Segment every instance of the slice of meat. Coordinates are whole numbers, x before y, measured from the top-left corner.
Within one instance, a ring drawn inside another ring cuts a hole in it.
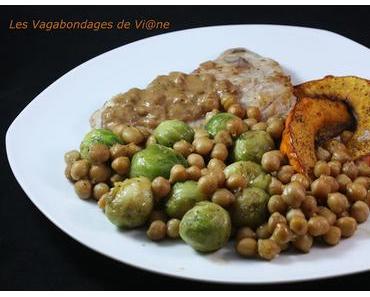
[[[235,48],[227,50],[219,56],[216,60],[203,63],[193,72],[202,74],[204,73],[213,74],[217,80],[224,80],[226,79],[239,88],[240,92],[240,101],[243,106],[256,106],[260,108],[263,120],[265,120],[269,117],[275,115],[286,116],[297,100],[293,94],[293,88],[289,77],[283,71],[280,65],[276,61],[261,56],[244,48]]]

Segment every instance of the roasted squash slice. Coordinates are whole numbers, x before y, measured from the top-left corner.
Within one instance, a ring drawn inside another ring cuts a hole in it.
[[[352,118],[345,104],[339,101],[334,101],[327,99],[318,99],[305,97],[300,99],[289,113],[285,123],[285,129],[283,133],[280,149],[283,154],[287,155],[288,159],[295,170],[309,176],[312,175],[313,168],[317,160],[315,152],[315,143],[316,137],[320,130],[327,127],[336,127],[336,134],[338,131],[338,127],[342,127],[342,130],[352,123]]]
[[[356,119],[356,128],[352,139],[348,142],[347,146],[353,158],[356,159],[370,154],[370,81],[365,79],[353,76],[338,77],[330,76],[326,76],[325,78],[304,83],[295,87],[295,93],[297,97],[328,98],[334,100],[343,101],[349,105]]]

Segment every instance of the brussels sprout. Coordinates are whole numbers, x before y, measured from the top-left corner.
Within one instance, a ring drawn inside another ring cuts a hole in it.
[[[271,175],[269,174],[262,173],[250,182],[250,186],[259,188],[263,190],[267,190],[269,185],[271,181]]]
[[[245,188],[245,189],[236,195],[236,199],[233,205],[232,212],[232,219],[233,223],[237,226],[245,226],[255,228],[264,223],[267,218],[268,211],[267,210],[267,203],[269,199],[269,195],[263,190],[259,188],[254,187]]]
[[[261,174],[264,173],[262,166],[254,162],[250,161],[239,161],[233,163],[229,165],[224,169],[225,177],[228,178],[233,174],[239,174],[243,176],[249,181],[251,181]]]
[[[186,159],[181,155],[177,153],[172,149],[158,144],[151,144],[147,148],[136,153],[131,160],[130,177],[144,176],[152,180],[156,177],[161,176],[166,178],[170,178],[170,171],[173,166],[177,164],[180,164],[186,167],[188,166]]]
[[[208,199],[198,188],[198,183],[194,181],[187,181],[185,182],[177,182],[173,187],[168,200],[166,204],[166,213],[171,217],[181,219],[187,211],[193,207],[196,203]]]
[[[236,141],[233,153],[234,160],[237,161],[243,160],[246,161],[252,161],[260,163],[263,154],[268,151],[274,149],[274,141],[268,133],[264,131],[248,131],[239,136],[239,137]]]
[[[105,213],[109,220],[116,226],[126,228],[132,228],[140,226],[144,224],[148,218],[153,208],[153,195],[151,189],[151,183],[149,179],[145,177],[140,177],[138,178],[127,179],[124,181],[115,183],[115,187],[111,191],[106,199]]]
[[[187,243],[192,246],[195,250],[203,252],[210,252],[218,249],[225,245],[229,238],[231,230],[231,221],[228,212],[220,206],[214,203],[206,201],[198,203],[184,215],[181,221],[179,230],[181,238]]]
[[[218,132],[226,129],[227,122],[234,119],[238,119],[236,118],[238,117],[230,113],[218,113],[210,118],[210,119],[205,126],[205,128],[209,134],[213,137],[215,137]]]
[[[109,147],[117,143],[122,143],[118,136],[117,137],[114,133],[109,130],[105,129],[93,129],[93,130],[86,134],[80,146],[80,151],[82,158],[87,159],[88,157],[89,152],[90,148],[93,144],[100,143],[107,145]]]
[[[185,140],[190,143],[193,141],[194,135],[194,131],[189,125],[182,121],[178,120],[168,120],[159,124],[155,130],[154,129],[154,134],[155,138],[159,144],[169,147],[171,147],[177,142],[181,140]]]

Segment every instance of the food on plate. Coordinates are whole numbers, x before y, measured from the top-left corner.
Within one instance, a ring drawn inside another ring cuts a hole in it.
[[[370,82],[369,80],[353,76],[336,77],[334,76],[327,76],[324,78],[319,80],[309,81],[295,87],[296,96],[302,97],[306,96],[311,97],[322,97],[345,102],[352,110],[356,119],[356,128],[353,135],[347,144],[347,146],[353,158],[356,159],[370,155]]]
[[[287,155],[291,164],[295,170],[301,173],[312,175],[317,158],[315,152],[315,147],[318,131],[325,129],[330,130],[334,125],[336,130],[339,128],[344,129],[351,125],[351,116],[345,104],[341,102],[332,101],[328,99],[301,98],[297,103],[289,114],[285,123],[285,127],[280,148],[283,153]]]
[[[179,228],[179,232],[182,239],[196,250],[202,252],[209,252],[217,250],[226,244],[229,238],[231,231],[231,225],[229,213],[223,207],[211,202],[206,201],[204,202],[200,202],[186,213],[181,221]]]
[[[158,76],[145,90],[132,89],[111,99],[91,118],[93,129],[84,138],[79,151],[73,150],[65,154],[65,176],[74,186],[76,194],[83,200],[94,198],[110,222],[123,229],[143,227],[149,240],[156,241],[181,239],[199,252],[214,252],[230,242],[235,242],[235,251],[244,258],[253,257],[271,260],[290,248],[307,254],[316,241],[332,246],[337,245],[341,239],[352,236],[360,224],[366,221],[370,213],[370,167],[363,146],[369,140],[356,136],[367,131],[369,113],[364,111],[368,94],[362,91],[366,80],[347,78],[327,78],[322,81],[299,85],[296,89],[298,100],[293,96],[290,82],[276,62],[243,49],[231,49],[214,61],[204,63],[192,75],[174,72],[166,76]],[[352,110],[347,108],[346,101],[353,107],[357,126],[354,133]]]
[[[255,53],[244,48],[234,48],[226,51],[220,55],[217,59],[203,63],[199,67],[195,72],[201,74],[213,74],[217,80],[228,80],[239,89],[240,95],[240,103],[245,107],[257,107],[263,121],[273,116],[285,116],[294,105],[296,100],[293,94],[293,88],[289,78],[277,62],[269,58],[263,57]],[[226,111],[232,103],[236,102],[232,100],[227,100],[223,105]]]

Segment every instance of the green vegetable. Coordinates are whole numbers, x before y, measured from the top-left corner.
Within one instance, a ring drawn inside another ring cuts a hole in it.
[[[93,129],[93,130],[86,134],[80,146],[80,151],[82,158],[87,159],[88,157],[89,152],[90,148],[93,144],[100,143],[107,145],[109,147],[117,143],[122,143],[118,136],[117,137],[114,133],[109,130],[105,129]]]
[[[231,230],[231,221],[228,212],[220,206],[214,203],[206,201],[198,203],[184,215],[181,221],[179,229],[180,235],[182,239],[196,250],[202,252],[210,252],[218,249],[225,245],[229,238]]]
[[[155,138],[159,144],[169,147],[171,147],[177,142],[181,140],[185,140],[190,143],[192,143],[194,136],[194,131],[189,125],[182,121],[178,120],[168,120],[159,124],[155,130],[154,129],[154,134]]]
[[[239,161],[233,163],[229,165],[224,169],[225,177],[228,178],[233,174],[239,174],[246,178],[249,181],[251,181],[261,174],[264,173],[262,166],[254,162],[250,161]]]
[[[186,159],[181,155],[177,153],[172,149],[158,144],[151,144],[147,148],[136,153],[131,160],[130,177],[144,176],[152,180],[156,177],[161,176],[166,178],[170,178],[170,171],[173,166],[177,164],[180,164],[186,167],[188,166]]]
[[[150,180],[144,177],[128,179],[124,181],[115,183],[115,187],[111,191],[106,199],[105,214],[114,225],[125,228],[134,228],[143,225],[148,218],[153,208],[153,195],[151,189],[151,184]]]
[[[250,182],[250,186],[259,188],[266,191],[267,190],[269,185],[271,181],[271,175],[269,174],[262,173]]]
[[[166,212],[170,217],[175,218],[181,219],[187,211],[193,207],[196,203],[208,199],[197,187],[198,183],[194,181],[188,181],[184,182],[176,182],[171,191],[170,196],[166,204]]]
[[[274,141],[268,133],[264,131],[248,131],[239,136],[239,137],[236,141],[233,153],[234,161],[240,161],[242,160],[247,161],[252,161],[260,163],[263,154],[266,152],[274,149]]]
[[[205,128],[209,134],[213,137],[215,137],[218,132],[226,129],[226,124],[227,126],[228,121],[235,119],[238,117],[230,113],[218,113],[210,118],[210,119],[205,126]]]
[[[248,187],[241,192],[237,194],[236,199],[233,205],[232,212],[232,221],[237,227],[244,226],[255,228],[262,224],[266,221],[268,213],[267,208],[267,203],[269,199],[269,195],[263,190],[259,188],[253,187]]]

